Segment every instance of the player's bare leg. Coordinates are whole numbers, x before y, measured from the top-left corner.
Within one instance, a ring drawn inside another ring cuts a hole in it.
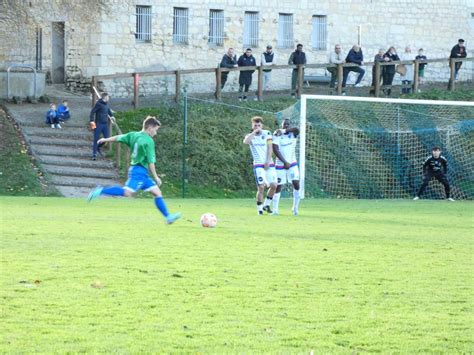
[[[277,187],[276,183],[271,183],[269,187],[263,208],[263,210],[270,214],[272,213],[272,211],[270,207],[270,205],[272,202],[273,197],[277,188]]]
[[[256,196],[257,208],[258,214],[261,215],[263,214],[263,202],[264,190],[265,186],[264,184],[260,184],[259,186],[258,184],[258,188]]]

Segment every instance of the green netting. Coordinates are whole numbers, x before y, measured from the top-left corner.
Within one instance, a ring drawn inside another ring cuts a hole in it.
[[[440,146],[449,164],[448,176],[452,189],[452,196],[456,199],[472,199],[474,195],[474,136],[474,107],[460,103],[456,105],[418,104],[405,100],[401,102],[388,102],[372,100],[363,102],[328,98],[320,99],[309,97],[306,102],[306,119],[305,194],[310,197],[324,195],[332,197],[351,198],[406,198],[414,195],[421,184],[423,162],[430,155],[432,146]],[[293,125],[300,125],[300,102],[277,114],[279,119],[289,118]],[[441,184],[434,180],[429,185],[423,197],[428,198],[444,198],[444,190]]]

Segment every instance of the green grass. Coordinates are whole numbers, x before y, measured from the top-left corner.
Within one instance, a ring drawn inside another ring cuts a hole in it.
[[[168,200],[169,209],[183,211],[183,219],[171,226],[166,226],[150,199],[103,199],[91,204],[75,199],[1,197],[1,287],[0,352],[102,352],[145,353],[156,352],[243,353],[310,353],[382,352],[387,353],[473,353],[473,202],[362,200],[303,200],[299,217],[290,216],[288,198],[281,203],[281,216],[257,216],[253,200]],[[199,226],[199,215],[209,211],[216,213],[220,222],[216,229],[206,229]]]

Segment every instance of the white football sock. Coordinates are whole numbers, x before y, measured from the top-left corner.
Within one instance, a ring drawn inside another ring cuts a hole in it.
[[[273,209],[274,211],[278,211],[279,207],[279,202],[281,193],[275,193],[273,197]]]
[[[299,210],[298,209],[300,200],[299,190],[293,190],[293,209]]]

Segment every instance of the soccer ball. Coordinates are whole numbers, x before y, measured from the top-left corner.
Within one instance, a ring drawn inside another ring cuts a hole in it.
[[[200,222],[202,226],[208,228],[212,228],[216,227],[217,223],[217,219],[215,215],[211,213],[206,213],[202,215],[200,219]]]

